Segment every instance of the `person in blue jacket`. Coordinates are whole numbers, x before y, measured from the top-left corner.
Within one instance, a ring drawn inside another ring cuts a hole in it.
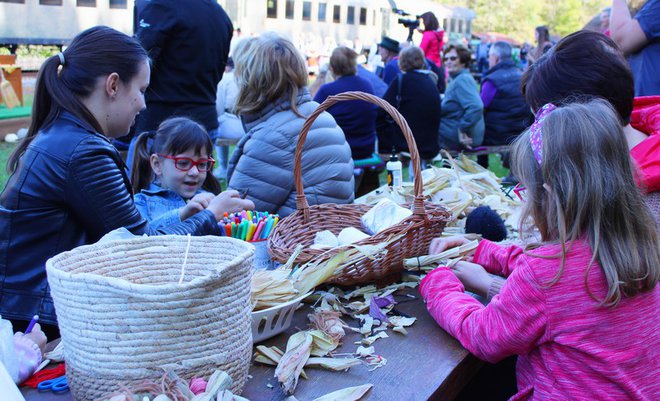
[[[0,315],[12,321],[15,330],[24,330],[33,315],[39,315],[44,332],[51,337],[58,334],[56,327],[57,319],[46,276],[45,261],[51,257],[79,246],[96,242],[105,234],[117,228],[124,227],[134,234],[183,234],[204,235],[221,233],[217,223],[224,213],[253,208],[253,203],[240,198],[237,192],[226,192],[212,201],[206,209],[180,223],[156,230],[142,217],[134,205],[132,189],[125,165],[110,140],[127,134],[138,113],[145,108],[144,94],[149,84],[150,74],[147,53],[135,39],[108,27],[93,27],[77,35],[66,50],[46,60],[40,70],[35,89],[32,121],[26,137],[18,146],[8,161],[8,169],[12,173],[0,198]]]

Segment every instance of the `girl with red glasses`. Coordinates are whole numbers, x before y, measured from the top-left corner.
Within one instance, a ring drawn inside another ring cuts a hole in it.
[[[242,204],[242,209],[251,209],[255,206],[249,200],[239,199],[238,192],[234,191],[221,192],[220,184],[212,173],[215,161],[212,157],[213,146],[210,137],[202,126],[186,117],[169,118],[160,125],[158,130],[141,134],[136,143],[133,161],[132,177],[136,206],[142,216],[154,227],[166,226],[183,221],[199,212],[208,208],[213,209],[219,207],[225,211],[230,211],[232,205],[238,202]]]

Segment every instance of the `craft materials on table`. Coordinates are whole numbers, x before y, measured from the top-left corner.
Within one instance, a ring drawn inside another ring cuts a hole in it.
[[[57,378],[46,380],[42,382],[37,385],[37,389],[44,392],[48,391],[52,391],[54,393],[63,393],[69,391],[69,387],[65,375]]]
[[[25,331],[25,335],[26,334],[30,333],[33,329],[35,324],[39,321],[39,315],[34,315]]]
[[[22,386],[26,386],[37,389],[40,383],[49,380],[61,377],[65,374],[65,364],[63,363],[58,365],[51,369],[46,369],[36,373],[22,384]]]
[[[224,218],[218,223],[223,229],[225,236],[239,239],[250,242],[254,242],[267,239],[276,226],[280,219],[278,214],[270,214],[267,212],[243,211],[239,213],[224,214]]]

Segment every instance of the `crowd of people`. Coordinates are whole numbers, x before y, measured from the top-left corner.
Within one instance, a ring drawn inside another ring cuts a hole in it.
[[[485,46],[487,61],[478,84],[469,70],[473,55],[464,45],[445,43],[434,14],[423,14],[423,39],[419,47],[384,36],[378,47],[384,68],[373,72],[358,64],[356,51],[341,46],[333,50],[325,77],[310,89],[305,61],[290,40],[271,33],[239,40],[229,61],[232,26],[223,9],[215,2],[191,1],[191,8],[167,9],[168,2],[150,1],[145,7],[136,39],[107,27],[93,27],[79,34],[64,51],[46,60],[37,79],[31,127],[7,163],[12,174],[0,197],[0,314],[22,332],[34,314],[40,316],[41,328],[51,339],[58,336],[57,320],[44,265],[54,255],[97,240],[120,226],[135,234],[223,235],[217,223],[228,213],[254,209],[286,216],[297,210],[292,158],[305,120],[329,96],[356,90],[384,98],[406,118],[425,164],[443,149],[512,145],[506,162],[527,197],[521,214],[534,220],[539,240],[526,248],[482,241],[468,262],[460,262],[453,270],[440,266],[422,280],[420,291],[437,323],[478,357],[493,362],[518,354],[518,390],[520,398],[567,399],[649,399],[660,393],[660,380],[649,373],[657,370],[659,344],[660,266],[660,73],[660,1],[649,0],[633,18],[622,0],[613,0],[607,34],[580,30],[552,44],[546,27],[537,28],[537,46],[527,54],[529,65],[523,72],[512,60],[512,46],[504,41]],[[354,202],[354,160],[410,150],[398,126],[374,105],[356,100],[333,105],[313,122],[306,137],[301,172],[308,204]],[[111,139],[126,135],[135,123],[137,134],[131,146],[130,172]],[[434,239],[428,252],[437,253],[465,242],[463,238]],[[240,138],[230,158],[225,148],[214,149],[215,139]],[[227,183],[223,192],[214,171],[216,152]],[[465,288],[491,299],[486,306],[463,292]]]

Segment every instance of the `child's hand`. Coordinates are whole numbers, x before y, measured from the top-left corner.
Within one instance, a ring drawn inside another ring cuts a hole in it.
[[[212,193],[205,192],[196,195],[191,199],[188,202],[184,207],[180,208],[179,213],[181,221],[182,221],[207,208],[215,197]]]
[[[459,235],[454,236],[434,238],[430,244],[429,251],[429,255],[438,254],[448,249],[460,246],[470,242],[469,238]],[[475,252],[473,251],[467,255],[471,257]]]
[[[39,347],[40,350],[43,356],[44,355],[47,341],[47,339],[40,326],[37,322],[33,327],[31,332],[26,334],[19,332],[15,333],[15,337],[19,337],[25,339],[30,340]]]
[[[229,213],[239,212],[243,210],[253,210],[255,206],[251,200],[247,199],[242,199],[237,191],[233,190],[227,190],[214,197],[207,208],[212,211],[218,221],[222,220],[224,212]]]
[[[485,269],[480,265],[468,262],[460,261],[453,266],[452,270],[456,276],[462,283],[466,290],[477,294],[486,297],[487,295],[493,279],[491,275],[487,273]]]

